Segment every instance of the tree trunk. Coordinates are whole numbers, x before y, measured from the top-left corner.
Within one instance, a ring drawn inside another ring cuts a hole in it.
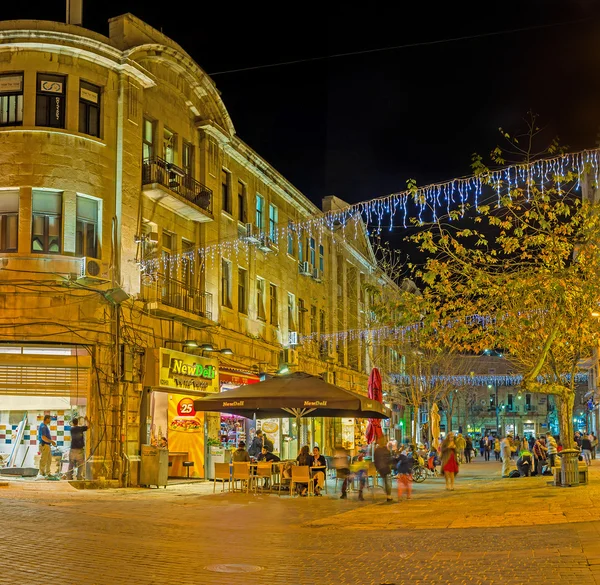
[[[559,407],[559,415],[560,439],[564,448],[569,449],[573,448],[574,441],[573,422],[573,411],[575,394],[566,388],[564,393],[558,397]]]

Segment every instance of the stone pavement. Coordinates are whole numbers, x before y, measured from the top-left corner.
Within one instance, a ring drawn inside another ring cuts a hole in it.
[[[0,584],[31,585],[57,583],[96,585],[279,584],[491,584],[600,584],[600,511],[595,508],[600,498],[600,461],[594,462],[588,487],[562,489],[547,486],[548,478],[501,479],[497,462],[479,462],[463,466],[454,492],[445,492],[442,480],[430,480],[415,487],[412,500],[386,505],[380,488],[359,503],[354,493],[344,502],[332,494],[321,498],[291,498],[286,496],[219,493],[212,495],[212,485],[194,483],[171,486],[167,489],[78,491],[64,482],[13,482],[0,490],[0,513],[3,523],[0,563]]]

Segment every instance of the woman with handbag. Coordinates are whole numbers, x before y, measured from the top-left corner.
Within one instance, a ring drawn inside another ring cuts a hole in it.
[[[454,491],[454,479],[459,470],[459,465],[457,455],[457,448],[453,433],[451,431],[444,440],[441,447],[442,455],[441,467],[445,477],[446,486],[446,490],[450,491]]]

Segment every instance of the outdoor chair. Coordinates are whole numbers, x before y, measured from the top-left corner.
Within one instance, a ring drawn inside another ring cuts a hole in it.
[[[374,463],[369,463],[368,471],[367,472],[366,485],[367,489],[372,489],[373,499],[375,496],[375,488],[378,487],[378,473]]]
[[[292,467],[292,474],[290,490],[292,497],[294,494],[296,484],[307,484],[308,495],[314,495],[314,481],[310,474],[310,468],[307,466],[301,466],[297,465]]]
[[[216,482],[219,481],[222,483],[222,492],[224,492],[225,482],[229,483],[228,484],[228,491],[231,491],[231,478],[230,465],[227,463],[214,463],[214,469],[213,492],[214,494],[216,490]]]
[[[265,463],[258,463],[257,468],[257,472],[255,478],[255,489],[257,486],[258,480],[261,479],[263,480],[263,484],[261,489],[265,490],[264,485],[265,481],[268,481],[269,485],[269,492],[272,493],[272,487],[273,483],[272,478],[272,464],[269,462]]]
[[[347,477],[349,478],[348,485],[348,489],[352,491],[353,485],[353,481],[349,472],[344,472],[338,469],[335,469],[335,484],[334,493],[337,491],[338,481],[344,482]]]
[[[290,491],[291,481],[291,469],[295,464],[295,462],[283,462],[283,461],[279,463],[279,481],[276,485],[272,486],[277,489],[279,497],[281,495],[281,491]],[[287,467],[287,473],[285,472]]]
[[[254,477],[251,473],[249,463],[243,462],[233,462],[233,477],[234,491],[236,490],[236,486],[238,481],[240,481],[240,491],[244,490],[243,489],[243,482],[246,481],[246,492],[249,493],[250,486],[252,481]]]

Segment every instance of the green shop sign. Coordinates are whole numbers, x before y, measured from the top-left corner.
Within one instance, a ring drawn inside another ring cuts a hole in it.
[[[203,366],[202,364],[185,364],[182,359],[172,358],[171,361],[171,365],[170,369],[173,374],[185,375],[194,377],[198,377],[206,379],[214,379],[216,376],[216,371],[214,366],[212,365]]]

